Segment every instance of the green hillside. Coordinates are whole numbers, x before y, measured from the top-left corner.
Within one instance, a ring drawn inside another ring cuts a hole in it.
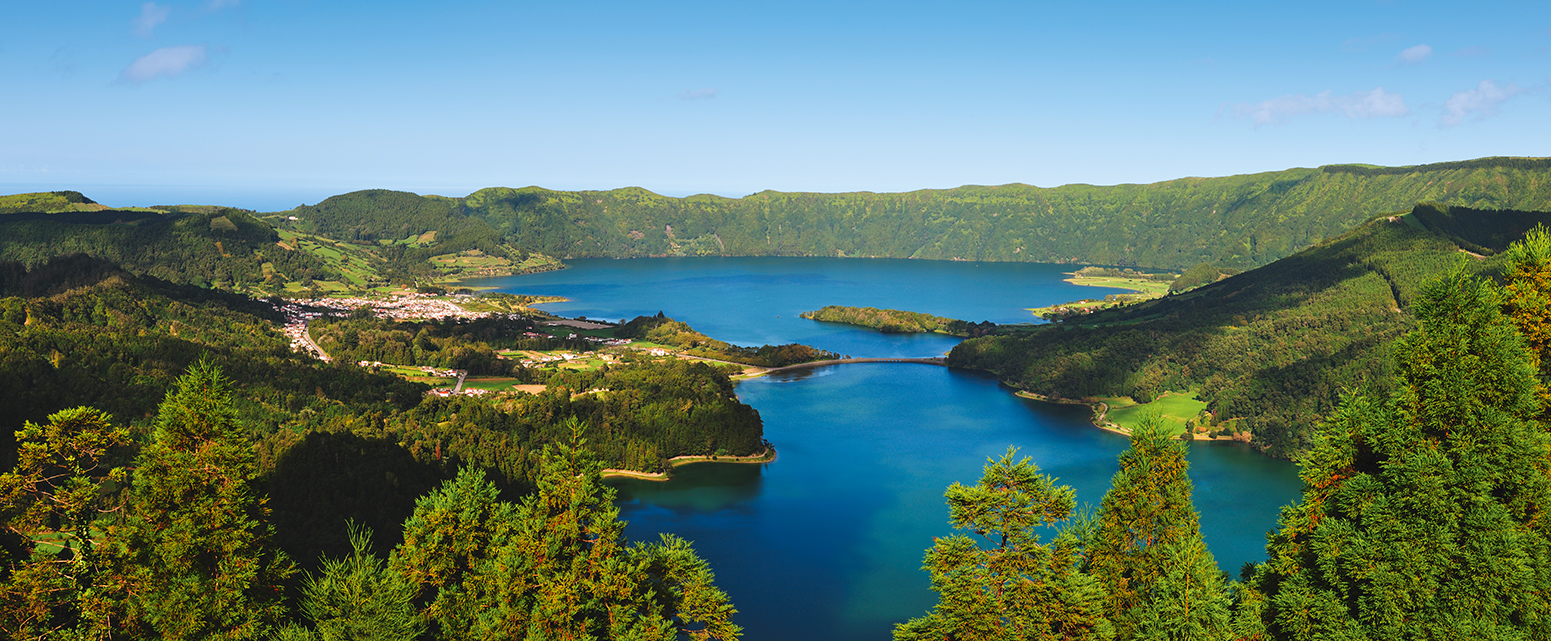
[[[1341,236],[1277,262],[1187,292],[1020,333],[970,340],[956,347],[947,359],[951,366],[990,371],[1012,386],[1039,394],[1074,399],[1129,395],[1145,403],[1166,391],[1193,392],[1208,403],[1218,422],[1238,418],[1252,433],[1255,444],[1286,457],[1307,448],[1314,423],[1334,409],[1344,388],[1356,390],[1389,378],[1391,342],[1415,326],[1409,307],[1422,284],[1463,259],[1483,274],[1498,269],[1491,255],[1538,223],[1551,223],[1551,213],[1488,210],[1424,205],[1405,215],[1377,217]]]
[[[609,191],[560,192],[536,187],[483,189],[461,200],[469,217],[485,221],[516,246],[563,258],[722,255],[848,256],[1106,264],[1182,270],[1205,261],[1236,268],[1264,265],[1343,232],[1379,212],[1402,211],[1424,201],[1479,208],[1551,210],[1551,159],[1490,158],[1392,169],[1342,165],[1216,178],[1187,178],[1145,185],[1035,187],[1019,184],[880,194],[864,192],[834,194],[762,192],[738,199],[704,195],[670,199],[636,187]]]
[[[767,191],[736,199],[705,195],[671,199],[639,188],[570,192],[537,188],[489,188],[460,199],[373,189],[334,196],[315,205],[263,216],[226,208],[181,206],[132,211],[106,209],[74,191],[0,196],[0,231],[8,235],[0,258],[34,265],[52,256],[81,252],[170,280],[263,293],[353,290],[561,268],[556,258],[676,256],[838,256],[1099,264],[1181,270],[1202,264],[1229,271],[1267,264],[1344,232],[1377,213],[1403,211],[1420,201],[1489,209],[1551,210],[1551,158],[1487,158],[1409,167],[1332,166],[1216,178],[1187,178],[1145,185],[1035,187],[1019,184],[893,193],[788,193]]]
[[[383,259],[382,276],[386,279],[402,282],[433,279],[441,272],[478,274],[480,270],[503,269],[508,273],[534,267],[524,263],[530,259],[530,253],[507,243],[507,239],[483,219],[467,215],[462,200],[385,190],[366,190],[331,197],[313,206],[304,206],[270,219],[278,225],[370,249]]]
[[[133,275],[103,261],[80,255],[56,258],[28,270],[18,263],[0,262],[0,385],[6,392],[0,407],[0,470],[9,470],[18,460],[16,433],[28,421],[42,423],[54,412],[85,405],[107,412],[138,439],[147,438],[156,410],[177,377],[201,361],[218,366],[234,386],[233,408],[268,488],[280,545],[307,565],[317,561],[319,550],[341,553],[347,517],[385,533],[389,547],[417,497],[465,465],[483,467],[504,491],[531,491],[544,446],[571,442],[567,419],[585,420],[587,442],[608,466],[661,472],[673,456],[718,452],[745,455],[763,451],[762,424],[756,411],[737,400],[726,372],[702,364],[668,359],[641,359],[590,372],[536,372],[530,376],[554,377],[555,389],[543,393],[484,398],[425,398],[426,385],[344,362],[325,363],[291,350],[288,339],[274,327],[280,316],[272,304],[240,295]],[[452,352],[476,349],[487,325],[517,322],[507,319],[484,323],[426,322],[404,325],[420,330],[420,340]],[[571,390],[608,389],[609,393],[572,396]]]
[[[276,244],[280,237],[272,227],[242,209],[213,208],[173,208],[166,212],[111,210],[69,213],[13,213],[0,217],[0,260],[35,266],[61,255],[84,254],[115,263],[136,274],[148,275],[174,282],[249,291],[280,290],[287,281],[333,278],[335,274],[317,257]]]
[[[102,210],[108,207],[96,203],[79,192],[73,191],[57,191],[6,195],[0,195],[0,214],[27,212],[49,213]]]
[[[364,192],[334,197],[290,220],[294,214],[261,218],[250,211],[218,206],[159,206],[152,208],[108,209],[73,191],[0,197],[0,259],[35,267],[55,257],[82,254],[113,262],[132,272],[171,281],[262,295],[353,292],[470,277],[560,268],[558,261],[506,245],[484,222],[420,204],[454,202],[394,192]]]

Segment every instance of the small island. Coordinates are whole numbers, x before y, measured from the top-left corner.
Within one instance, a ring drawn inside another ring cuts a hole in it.
[[[958,337],[969,338],[988,335],[994,332],[998,326],[988,321],[975,323],[915,312],[867,307],[831,306],[800,314],[801,318],[820,321],[841,323],[871,328],[886,333],[940,333]]]

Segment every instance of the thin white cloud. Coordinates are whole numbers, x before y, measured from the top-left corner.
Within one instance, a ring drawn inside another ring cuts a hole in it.
[[[697,100],[714,99],[717,95],[717,90],[713,88],[700,88],[702,89],[687,90],[679,94],[679,99],[687,101]]]
[[[1299,116],[1321,113],[1341,113],[1350,118],[1398,117],[1407,115],[1409,110],[1400,94],[1386,92],[1381,86],[1371,91],[1361,91],[1336,97],[1329,90],[1312,96],[1305,94],[1287,95],[1257,103],[1240,103],[1233,107],[1233,117],[1250,120],[1256,126],[1283,122]]]
[[[1473,115],[1477,121],[1496,114],[1501,103],[1527,90],[1510,83],[1499,88],[1492,80],[1482,80],[1475,89],[1468,90],[1454,93],[1445,103],[1444,112],[1440,120],[1440,126],[1452,126],[1460,124],[1466,118]]]
[[[207,45],[180,45],[160,48],[134,61],[121,72],[121,79],[138,84],[160,77],[170,77],[198,67],[207,61]]]
[[[1396,58],[1401,62],[1407,64],[1416,64],[1424,61],[1432,54],[1433,50],[1431,46],[1424,44],[1419,44],[1401,51]]]
[[[228,8],[235,8],[241,4],[241,0],[210,0],[205,4],[208,11],[216,11]]]
[[[171,5],[158,5],[153,2],[147,2],[142,5],[140,15],[133,20],[134,34],[142,38],[148,38],[152,36],[155,28],[166,21],[169,17],[171,12]]]

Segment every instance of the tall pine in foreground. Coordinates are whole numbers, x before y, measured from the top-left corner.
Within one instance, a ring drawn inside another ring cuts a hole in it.
[[[1120,455],[1120,468],[1101,504],[1096,531],[1086,550],[1087,568],[1108,590],[1104,611],[1115,626],[1117,640],[1152,639],[1209,640],[1226,638],[1230,634],[1227,587],[1218,566],[1202,540],[1198,514],[1191,503],[1192,484],[1187,475],[1186,444],[1169,438],[1156,416],[1146,417],[1132,432],[1130,449]]]
[[[107,531],[109,561],[118,575],[112,589],[119,595],[122,611],[108,623],[123,636],[175,639],[252,639],[266,637],[284,614],[279,584],[293,569],[288,560],[269,545],[272,528],[265,522],[268,512],[255,485],[257,473],[253,449],[237,417],[229,385],[218,368],[202,361],[180,377],[161,405],[154,423],[154,440],[139,457],[122,519]]]
[[[1500,310],[1501,298],[1495,287],[1469,276],[1462,266],[1425,288],[1414,308],[1422,326],[1396,344],[1397,382],[1389,399],[1346,398],[1333,418],[1319,427],[1315,446],[1303,461],[1304,496],[1300,502],[1285,509],[1267,547],[1268,560],[1253,574],[1240,614],[1240,634],[1248,638],[1305,639],[1551,639],[1551,478],[1548,474],[1548,435],[1537,422],[1536,376],[1522,337]]]
[[[117,452],[130,444],[128,429],[113,425],[107,414],[93,408],[79,407],[56,412],[42,426],[28,421],[18,433],[19,461],[14,469],[0,476],[0,639],[57,639],[92,636],[94,615],[106,609],[100,584],[107,579],[92,531],[100,516],[117,508],[110,488],[124,479],[124,468],[112,466]]]
[[[952,525],[980,536],[979,541],[961,533],[938,539],[926,555],[924,568],[931,576],[932,589],[939,593],[939,602],[930,613],[895,627],[895,641],[959,640],[1072,640],[1113,638],[1112,628],[1103,613],[1104,590],[1092,577],[1078,570],[1080,537],[1064,532],[1048,545],[1040,543],[1039,530],[1068,520],[1074,508],[1074,492],[1069,486],[1057,486],[1054,478],[1042,474],[1028,458],[1014,460],[1016,449],[1011,447],[1002,458],[987,465],[979,483],[971,487],[955,483],[945,491]]]
[[[419,590],[432,638],[449,640],[484,639],[618,639],[672,641],[685,637],[699,641],[738,639],[742,629],[731,621],[736,611],[724,592],[714,586],[711,568],[683,540],[665,534],[658,543],[626,545],[612,489],[601,484],[601,464],[579,436],[584,426],[570,418],[573,443],[544,451],[537,490],[515,505],[497,500],[497,489],[477,470],[466,468],[439,489],[421,498],[404,528],[404,543],[394,551],[388,566]]]
[[[1551,419],[1551,232],[1543,226],[1536,226],[1522,239],[1511,244],[1506,253],[1504,311],[1525,338],[1533,365],[1537,368],[1540,386],[1539,396],[1542,407],[1541,421]]]

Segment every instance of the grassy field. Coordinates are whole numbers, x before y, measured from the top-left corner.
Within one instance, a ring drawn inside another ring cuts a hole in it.
[[[429,376],[418,367],[391,365],[382,365],[382,371],[393,374],[412,382],[419,382],[439,386],[455,384],[456,378]]]
[[[1113,307],[1131,304],[1161,297],[1168,293],[1170,282],[1145,279],[1110,276],[1087,276],[1075,274],[1065,280],[1076,285],[1125,289],[1136,293],[1110,295],[1103,299],[1085,299],[1044,307],[1028,309],[1033,315],[1048,319],[1092,312]]]
[[[326,292],[354,290],[364,290],[380,281],[369,255],[370,250],[326,238],[284,229],[277,229],[282,244],[293,249],[305,251],[320,259],[331,268],[344,276],[345,281],[315,281],[320,289]],[[287,291],[301,292],[307,290],[298,282],[287,283]]]
[[[1198,400],[1193,393],[1169,393],[1149,403],[1137,404],[1129,397],[1110,397],[1100,398],[1110,407],[1105,419],[1127,429],[1132,428],[1145,414],[1157,412],[1171,434],[1179,435],[1186,431],[1186,421],[1195,417],[1207,407],[1207,403]]]
[[[531,306],[545,303],[569,301],[566,297],[554,296],[498,295],[480,295],[460,305],[471,312],[487,312],[520,313],[533,311]]]
[[[1167,293],[1171,282],[1132,278],[1074,276],[1065,280],[1076,285],[1085,286],[1119,288],[1151,295],[1148,297],[1160,297]]]
[[[453,254],[445,254],[431,257],[429,261],[437,270],[440,275],[437,281],[453,286],[461,279],[556,270],[565,267],[560,261],[541,254],[529,254],[527,258],[520,262],[515,262],[505,257],[491,256],[478,249],[472,249]]]
[[[464,385],[464,389],[483,389],[492,392],[502,392],[511,391],[514,385],[518,384],[517,379],[508,377],[470,377],[465,379]]]

